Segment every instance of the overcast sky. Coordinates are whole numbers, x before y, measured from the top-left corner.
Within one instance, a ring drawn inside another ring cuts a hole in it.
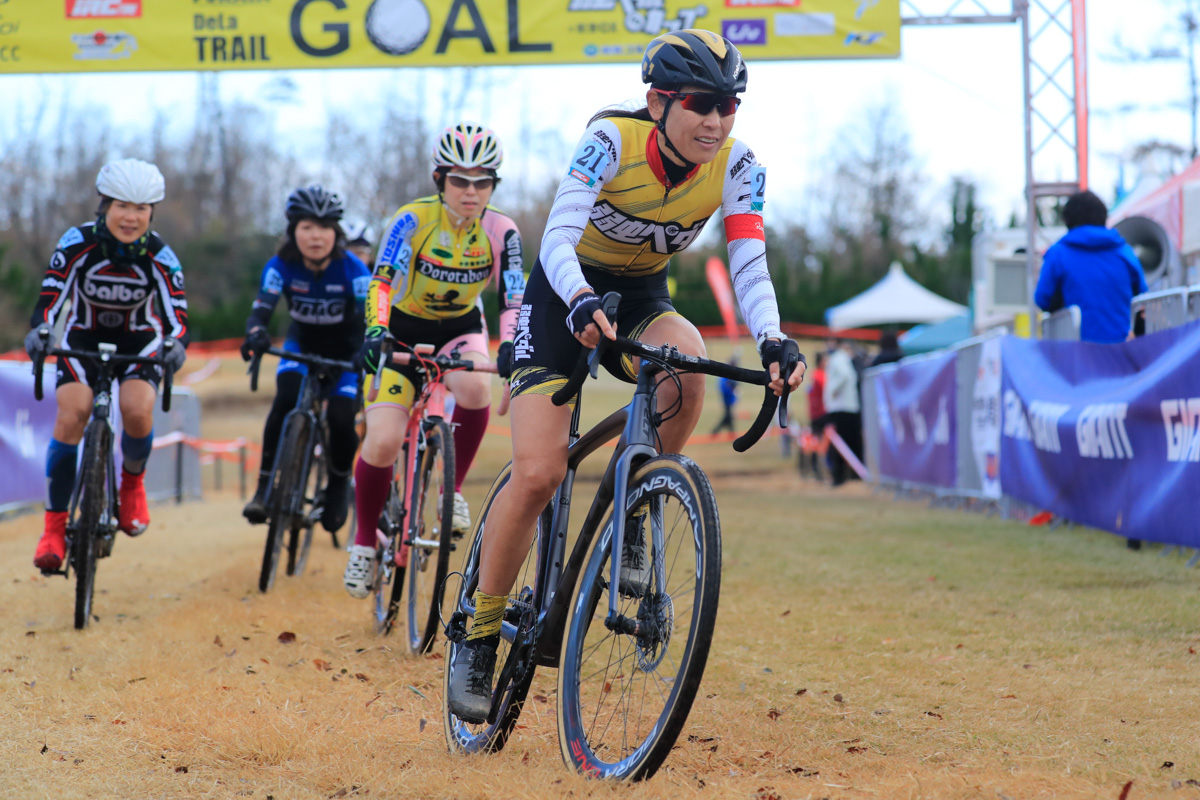
[[[904,28],[900,60],[751,63],[749,87],[733,133],[750,144],[769,171],[768,222],[805,218],[813,212],[809,187],[820,178],[835,135],[852,128],[864,109],[892,100],[911,136],[912,146],[931,181],[925,189],[927,202],[939,204],[952,175],[968,175],[980,182],[983,203],[999,222],[1023,206],[1024,167],[1020,35],[1017,25]],[[1183,60],[1134,64],[1113,62],[1117,37],[1135,49],[1183,45],[1179,16],[1184,0],[1144,0],[1138,3],[1088,3],[1091,185],[1111,201],[1120,155],[1139,142],[1154,138],[1191,147],[1187,73]],[[637,65],[494,68],[474,81],[491,91],[472,93],[464,114],[494,126],[508,144],[505,170],[559,172],[565,164],[548,163],[548,151],[521,152],[520,133],[529,127],[561,134],[563,151],[574,143],[590,115],[602,106],[643,96]],[[404,97],[417,82],[424,82],[431,122],[448,124],[462,70],[409,69],[222,73],[221,90],[224,97],[238,96],[273,107],[282,139],[301,152],[315,152],[329,110],[344,108],[369,121],[373,104],[391,92]],[[28,109],[45,93],[93,103],[109,98],[112,118],[141,130],[148,108],[167,110],[176,126],[189,125],[194,114],[197,80],[193,74],[145,73],[133,74],[0,77],[7,109]],[[292,102],[272,102],[267,88],[289,80],[298,88]],[[8,136],[14,119],[0,119],[0,146]]]

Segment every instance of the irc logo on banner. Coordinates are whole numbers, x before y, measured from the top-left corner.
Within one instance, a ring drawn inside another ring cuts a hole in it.
[[[1128,403],[1104,403],[1085,406],[1080,413],[1076,426],[1076,436],[1080,456],[1087,458],[1120,459],[1133,459],[1133,449],[1125,425],[1128,407]]]
[[[91,18],[138,18],[142,16],[141,0],[65,0],[65,14],[68,19]]]
[[[1167,461],[1172,462],[1200,462],[1200,397],[1190,398],[1169,399],[1161,402],[1161,407],[1167,442]]]

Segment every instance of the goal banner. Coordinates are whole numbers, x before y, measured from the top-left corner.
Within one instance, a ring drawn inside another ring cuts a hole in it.
[[[114,72],[429,66],[470,66],[636,62],[653,36],[682,28],[702,28],[719,32],[739,47],[748,61],[821,58],[894,58],[900,55],[900,0],[506,0],[0,0],[0,73]]]

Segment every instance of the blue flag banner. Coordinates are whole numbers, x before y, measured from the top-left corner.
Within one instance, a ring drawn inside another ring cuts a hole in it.
[[[48,365],[44,374],[45,400],[39,403],[34,397],[34,381],[29,362],[0,362],[0,464],[4,465],[5,479],[0,482],[0,508],[44,499],[46,492],[45,463],[47,447],[52,434],[57,408],[54,398],[55,374],[53,365]]]
[[[1002,492],[1071,520],[1132,538],[1200,548],[1200,322],[1191,324],[1119,344],[1027,340],[1006,336],[1002,341],[1002,425],[1000,469]]]
[[[944,351],[939,353],[903,361],[880,371],[876,387],[880,435],[879,472],[884,476],[912,483],[942,487],[955,487],[957,474],[956,407],[956,353]]]

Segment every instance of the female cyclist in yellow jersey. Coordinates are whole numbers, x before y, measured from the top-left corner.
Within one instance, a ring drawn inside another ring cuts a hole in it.
[[[417,200],[400,208],[389,222],[381,242],[367,300],[367,336],[361,355],[368,385],[379,368],[381,342],[390,337],[402,345],[432,344],[440,354],[458,348],[463,359],[488,361],[488,342],[480,294],[494,277],[499,283],[501,353],[510,352],[525,285],[520,234],[512,219],[488,205],[502,160],[502,147],[494,131],[467,121],[445,129],[435,144],[433,178],[439,194]],[[357,528],[343,580],[352,597],[363,598],[369,594],[375,575],[376,525],[387,497],[394,463],[401,451],[410,408],[420,388],[420,375],[413,367],[384,367],[377,396],[366,404],[367,431],[355,473]],[[489,417],[490,387],[487,373],[457,372],[447,375],[444,382],[454,397],[455,493],[452,531],[465,534],[470,525],[469,509],[460,489],[484,434]]]
[[[465,721],[482,722],[491,707],[491,682],[505,601],[532,539],[536,520],[566,473],[570,408],[553,406],[550,395],[565,383],[582,347],[595,348],[601,336],[615,337],[615,331],[657,345],[667,341],[689,355],[705,356],[704,342],[694,326],[673,310],[665,282],[669,256],[689,246],[714,212],[722,211],[735,294],[779,395],[786,380],[794,389],[803,380],[803,362],[788,376],[779,376],[783,346],[777,302],[766,266],[762,220],[765,174],[746,145],[729,137],[747,69],[737,49],[725,38],[704,30],[685,30],[660,36],[648,44],[642,63],[642,80],[649,85],[647,107],[635,112],[611,111],[598,114],[588,127],[561,182],[549,217],[538,261],[531,273],[513,349],[512,395],[513,477],[493,501],[483,541],[475,614],[465,647],[460,647],[451,671],[449,709]],[[699,419],[704,391],[704,375],[681,375],[682,393],[666,381],[657,393],[660,410],[682,404],[659,428],[663,452],[679,452]],[[611,326],[601,310],[598,296],[614,289],[623,295],[616,322]],[[614,358],[604,365],[617,376],[633,383],[637,365]]]

